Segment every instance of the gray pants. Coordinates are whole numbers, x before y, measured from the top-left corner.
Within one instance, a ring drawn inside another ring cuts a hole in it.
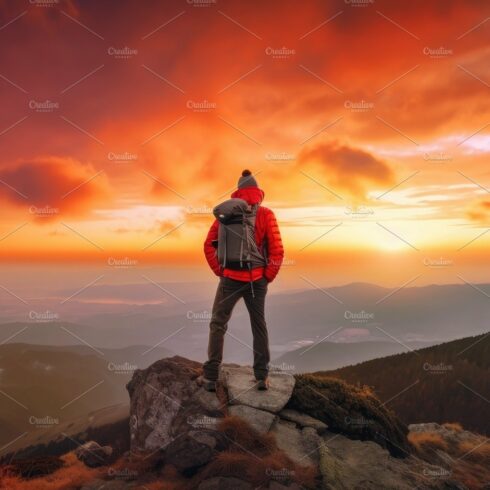
[[[268,282],[264,277],[253,282],[253,294],[250,283],[222,277],[218,286],[214,302],[210,326],[208,350],[208,361],[203,364],[204,377],[211,380],[217,380],[223,355],[224,338],[233,309],[239,299],[243,298],[250,317],[253,337],[254,368],[254,374],[257,380],[263,379],[267,377],[270,358],[268,336],[264,312]]]

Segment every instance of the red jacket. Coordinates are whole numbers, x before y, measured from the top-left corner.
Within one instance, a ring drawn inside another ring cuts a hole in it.
[[[261,249],[265,239],[267,246],[268,262],[266,266],[252,269],[252,280],[256,280],[265,276],[269,282],[273,281],[278,273],[282,263],[284,255],[284,251],[278,225],[273,211],[265,207],[259,206],[257,213],[255,227],[255,237],[258,248]],[[250,273],[248,270],[240,270],[222,269],[217,258],[216,248],[212,244],[213,241],[218,239],[218,231],[219,223],[216,219],[210,229],[204,243],[204,253],[207,261],[214,273],[218,276],[228,277],[233,279],[247,282],[251,280]],[[230,197],[243,199],[251,205],[261,203],[264,197],[264,192],[260,189],[256,187],[246,187],[235,191]]]

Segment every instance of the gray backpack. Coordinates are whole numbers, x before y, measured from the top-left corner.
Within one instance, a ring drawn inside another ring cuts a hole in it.
[[[266,265],[266,260],[263,253],[258,249],[255,239],[255,224],[258,205],[250,206],[245,200],[237,198],[232,198],[216,206],[213,210],[213,214],[219,222],[217,250],[218,263],[224,268],[236,270],[249,270]]]

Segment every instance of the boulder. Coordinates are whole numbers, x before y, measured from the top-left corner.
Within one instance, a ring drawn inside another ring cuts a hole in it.
[[[261,410],[265,410],[273,413],[277,413],[284,407],[291,397],[295,383],[295,378],[290,374],[276,371],[269,374],[270,388],[266,391],[258,391],[256,388],[256,381],[251,367],[226,367],[221,368],[221,378],[228,392],[228,403],[232,405],[246,405]]]
[[[113,451],[112,447],[108,446],[102,446],[94,441],[90,441],[80,446],[75,450],[75,454],[79,460],[83,462],[87,466],[93,468],[101,466],[105,466],[111,462],[111,458]]]
[[[306,414],[290,409],[283,409],[278,414],[281,418],[297,423],[301,427],[310,427],[314,429],[320,433],[324,431],[328,428],[327,424]]]
[[[271,432],[275,437],[278,448],[285,452],[292,461],[302,466],[309,466],[314,464],[314,460],[309,453],[308,455],[309,450],[305,445],[303,435],[300,429],[297,428],[295,423],[278,419],[273,425]]]
[[[275,415],[269,412],[253,408],[246,405],[233,405],[228,408],[228,413],[233,416],[237,416],[243,419],[252,427],[260,433],[267,433],[269,430],[275,418]]]
[[[221,405],[215,393],[206,392],[195,382],[201,371],[201,364],[178,356],[160,360],[143,370],[136,370],[131,380],[127,386],[130,398],[130,425],[131,451],[164,451],[167,446],[178,438],[188,442],[194,451],[196,447],[195,428],[205,430],[209,436],[205,439],[210,443],[210,447],[214,447],[216,441],[212,443],[209,434],[215,428],[216,419],[223,416]],[[175,443],[174,447],[182,451],[182,441]],[[193,431],[188,437],[183,437],[188,433]]]

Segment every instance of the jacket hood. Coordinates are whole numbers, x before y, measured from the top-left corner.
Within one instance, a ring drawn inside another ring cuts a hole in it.
[[[237,198],[245,200],[249,205],[259,204],[263,201],[265,194],[260,188],[256,187],[247,187],[238,189],[231,194],[231,198]]]

